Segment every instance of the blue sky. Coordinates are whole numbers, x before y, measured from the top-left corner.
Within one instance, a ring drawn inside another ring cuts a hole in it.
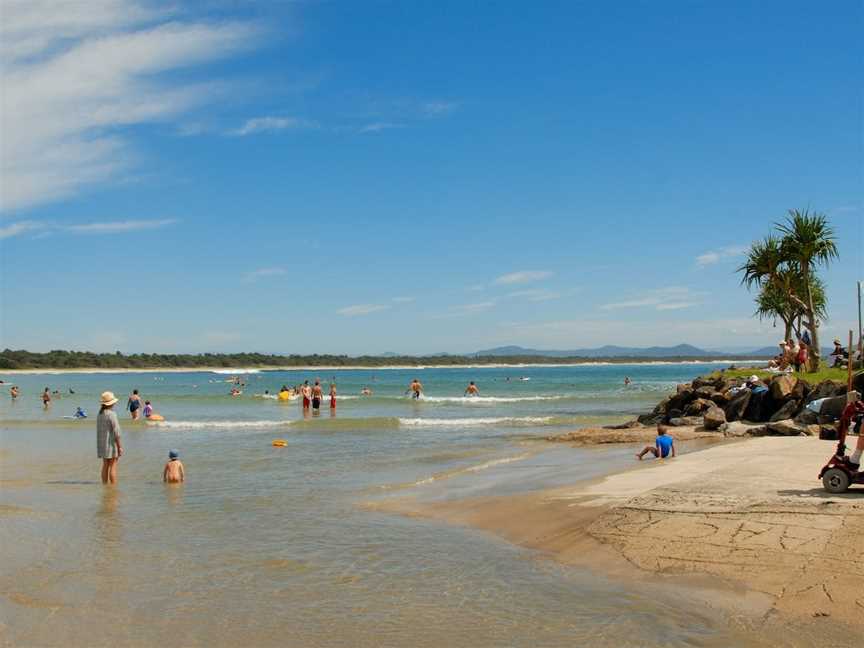
[[[160,3],[96,0],[86,3],[6,2],[0,17],[3,93],[0,213],[1,346],[37,350],[57,348],[159,352],[256,351],[294,353],[461,352],[510,343],[542,348],[684,343],[714,348],[776,344],[779,331],[752,318],[752,299],[733,274],[742,250],[793,207],[825,211],[837,232],[841,259],[826,270],[832,319],[824,325],[826,338],[855,327],[855,282],[862,272],[862,33],[864,10],[860,2],[667,3],[491,3],[437,2]]]

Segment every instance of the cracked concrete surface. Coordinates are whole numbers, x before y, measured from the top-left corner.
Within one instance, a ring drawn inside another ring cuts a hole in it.
[[[778,613],[801,617],[829,617],[840,622],[864,626],[864,487],[833,496],[823,491],[816,475],[835,446],[812,438],[767,438],[715,448],[656,464],[647,469],[613,475],[590,486],[557,496],[561,499],[574,499],[572,506],[611,504],[610,508],[588,525],[589,536],[614,548],[632,564],[644,570],[663,573],[698,573],[742,583],[749,589],[771,595],[775,601],[769,615]]]

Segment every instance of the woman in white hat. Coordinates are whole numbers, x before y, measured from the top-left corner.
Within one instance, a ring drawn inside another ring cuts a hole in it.
[[[101,475],[103,484],[115,484],[117,480],[117,461],[123,453],[121,442],[121,431],[119,421],[113,407],[119,400],[112,392],[106,391],[101,394],[101,408],[96,420],[97,434],[97,456],[103,460]]]

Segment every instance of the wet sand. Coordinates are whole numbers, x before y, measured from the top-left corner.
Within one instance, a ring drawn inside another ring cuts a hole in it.
[[[864,622],[864,544],[864,489],[858,487],[840,496],[824,492],[816,475],[833,450],[833,443],[802,437],[764,437],[711,448],[665,461],[647,460],[628,471],[573,486],[516,496],[419,504],[404,500],[380,505],[407,514],[431,517],[492,532],[515,543],[542,551],[561,562],[586,566],[623,578],[663,578],[666,583],[727,591],[726,599],[705,594],[706,601],[749,615],[764,628],[822,627],[844,646],[844,626],[859,638]]]

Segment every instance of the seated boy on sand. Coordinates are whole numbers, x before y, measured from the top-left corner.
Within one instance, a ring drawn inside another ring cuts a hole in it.
[[[657,428],[658,436],[656,437],[654,446],[647,446],[639,453],[635,456],[641,461],[644,455],[648,453],[652,454],[657,458],[676,457],[676,451],[674,445],[674,440],[671,436],[667,434],[667,428],[661,424]]]
[[[183,464],[179,459],[179,453],[175,450],[171,450],[169,453],[169,460],[166,464],[163,471],[163,482],[170,483],[181,483],[185,481],[185,473]]]

